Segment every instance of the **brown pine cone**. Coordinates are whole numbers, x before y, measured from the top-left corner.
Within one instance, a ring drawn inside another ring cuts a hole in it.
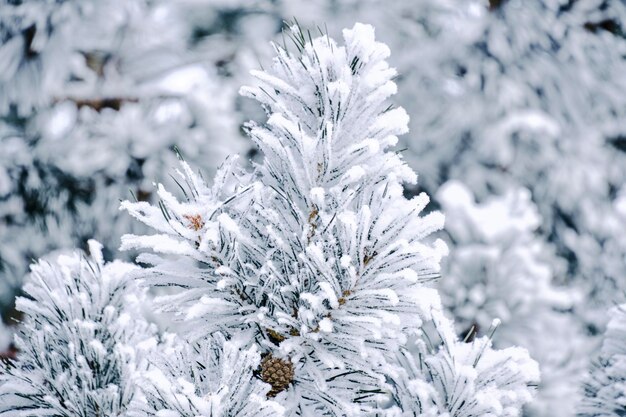
[[[272,387],[267,396],[272,397],[285,390],[293,380],[294,374],[294,368],[291,361],[275,357],[270,354],[266,355],[261,362],[261,379]]]

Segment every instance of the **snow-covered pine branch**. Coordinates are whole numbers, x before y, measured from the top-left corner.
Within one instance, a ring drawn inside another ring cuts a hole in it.
[[[529,402],[534,395],[536,385],[539,381],[539,370],[537,365],[529,356],[526,350],[516,347],[499,350],[493,350],[491,338],[499,325],[499,319],[492,322],[487,336],[475,339],[469,343],[457,339],[451,323],[439,309],[433,309],[431,321],[427,322],[420,338],[404,347],[398,352],[396,363],[391,366],[388,375],[394,388],[393,395],[396,406],[391,408],[388,416],[451,416],[460,417],[483,416],[519,416],[523,405]],[[432,298],[438,299],[435,293]]]
[[[572,288],[560,288],[553,285],[558,263],[552,247],[536,233],[542,219],[527,189],[513,189],[501,196],[494,196],[478,204],[469,189],[458,181],[449,181],[438,190],[437,197],[447,218],[446,228],[454,248],[444,263],[444,278],[439,283],[443,304],[453,315],[457,330],[472,337],[475,332],[482,332],[489,327],[494,316],[500,318],[502,323],[494,337],[494,346],[498,348],[513,346],[524,346],[539,363],[543,372],[541,388],[530,409],[551,415],[571,416],[575,411],[575,400],[565,404],[561,401],[564,397],[575,399],[579,392],[577,381],[581,379],[587,365],[585,360],[589,355],[590,343],[569,343],[573,340],[585,340],[585,328],[568,312],[582,297],[582,293]]]
[[[582,417],[616,417],[626,415],[626,304],[622,304],[611,309],[609,313],[610,319],[604,338],[599,357],[586,382],[584,391],[585,397],[580,404],[578,415]]]
[[[159,185],[159,207],[143,202],[124,202],[121,207],[158,232],[152,236],[123,236],[122,249],[150,250],[138,259],[151,266],[139,274],[150,285],[177,287],[181,290],[158,300],[162,309],[178,316],[182,335],[193,343],[219,332],[228,339],[248,337],[242,348],[256,345],[263,355],[259,376],[273,386],[269,394],[286,407],[286,415],[321,416],[349,416],[390,413],[398,407],[382,410],[378,401],[397,388],[387,382],[388,373],[410,336],[437,341],[422,325],[433,320],[432,312],[441,310],[436,293],[423,285],[439,276],[439,261],[448,252],[443,242],[425,243],[424,238],[444,225],[441,213],[419,216],[429,199],[424,193],[408,201],[403,195],[402,183],[416,182],[416,175],[391,148],[407,129],[408,116],[403,109],[391,106],[387,100],[395,93],[395,71],[388,66],[389,48],[375,40],[373,27],[359,24],[343,32],[344,46],[325,36],[314,38],[294,25],[288,32],[296,48],[274,45],[277,55],[269,69],[254,72],[260,85],[242,88],[241,93],[260,102],[269,115],[265,124],[249,123],[246,130],[266,156],[253,174],[247,174],[236,168],[235,160],[230,158],[218,173],[211,188],[184,162],[179,177],[185,199],[180,200]],[[520,380],[523,387],[536,383],[536,372],[526,372]],[[271,375],[293,375],[289,384],[278,383]],[[422,413],[417,401],[402,411]],[[493,389],[506,389],[500,380],[492,382]],[[432,343],[431,350],[436,357],[440,343]],[[529,397],[521,394],[518,407]],[[472,367],[479,372],[475,354]],[[423,383],[434,385],[432,377]]]
[[[100,243],[89,241],[91,259],[77,253],[70,256],[61,255],[54,263],[42,261],[32,267],[30,279],[24,287],[25,296],[17,299],[17,307],[25,316],[15,340],[20,353],[16,361],[2,364],[0,368],[0,416],[42,416],[87,417],[124,416],[136,398],[136,373],[143,365],[142,355],[154,348],[155,328],[142,319],[139,311],[142,295],[128,274],[135,266],[121,262],[103,263]]]
[[[192,344],[170,335],[150,370],[145,373],[145,379],[142,383],[146,397],[147,407],[142,415],[165,417],[192,417],[196,416],[227,417],[280,417],[285,409],[277,403],[266,398],[271,387],[252,376],[262,361],[256,346],[243,349],[242,344],[234,340],[226,341],[220,334],[211,337]]]
[[[227,154],[243,150],[244,141],[239,126],[243,117],[235,107],[241,75],[227,68],[264,41],[248,42],[240,30],[229,31],[226,38],[220,17],[227,11],[232,26],[243,27],[251,2],[173,2],[137,0],[0,0],[0,178],[0,310],[5,314],[22,283],[30,262],[54,250],[84,247],[88,238],[95,237],[103,244],[105,253],[118,257],[119,237],[125,233],[145,233],[147,229],[124,214],[112,209],[132,191],[141,200],[152,200],[152,183],[167,180],[170,167],[177,163],[172,147],[176,146],[196,164],[211,174]],[[127,260],[137,254],[126,253]]]

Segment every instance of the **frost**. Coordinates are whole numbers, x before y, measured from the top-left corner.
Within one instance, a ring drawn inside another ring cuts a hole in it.
[[[115,210],[121,200],[130,197],[153,202],[159,200],[151,182],[173,182],[169,175],[178,158],[175,150],[211,176],[227,153],[245,151],[239,128],[236,87],[230,80],[243,77],[245,65],[239,65],[226,76],[216,71],[232,48],[247,37],[242,33],[211,48],[191,44],[196,28],[205,25],[190,17],[218,14],[233,4],[187,2],[175,6],[141,0],[83,1],[72,0],[15,2],[2,0],[0,4],[0,176],[0,307],[5,311],[20,288],[30,262],[53,251],[86,246],[87,238],[97,237],[107,253],[115,257],[132,258],[118,251],[120,236],[125,233],[144,233],[147,229]]]
[[[222,213],[217,218],[221,226],[223,226],[225,230],[231,233],[238,234],[239,232],[239,228],[235,221],[226,214]]]
[[[313,187],[310,192],[310,196],[313,203],[319,206],[323,207],[324,203],[325,193],[324,189],[320,187]]]
[[[24,289],[26,297],[17,299],[17,308],[24,313],[24,319],[14,342],[21,353],[14,362],[0,364],[0,415],[13,416],[18,409],[22,415],[64,415],[73,416],[105,414],[111,416],[127,416],[129,411],[137,406],[137,373],[146,367],[146,358],[154,349],[155,328],[142,318],[139,303],[128,303],[126,296],[130,293],[142,294],[132,281],[128,273],[135,267],[118,262],[104,264],[100,244],[92,240],[90,245],[91,259],[77,253],[70,256],[63,256],[53,263],[42,261],[32,267],[32,274]]]
[[[267,351],[302,353],[302,338],[329,364],[343,364],[343,353],[325,352],[329,345],[346,346],[376,364],[387,359],[367,337],[383,338],[385,349],[426,326],[439,297],[426,286],[440,289],[447,313],[456,320],[453,328],[470,342],[489,329],[495,316],[503,321],[491,340],[496,348],[524,345],[545,370],[536,401],[522,412],[529,417],[570,417],[583,390],[578,383],[608,322],[607,306],[624,303],[626,199],[625,177],[626,8],[623,1],[489,0],[312,0],[307,2],[222,0],[190,0],[173,3],[141,0],[81,1],[0,0],[0,303],[6,315],[33,258],[54,260],[69,247],[88,248],[87,238],[97,236],[107,257],[129,259],[141,252],[142,277],[160,296],[156,305],[170,327],[194,340],[219,329],[229,335],[248,326],[257,330],[253,341]],[[305,388],[346,389],[330,370],[311,366],[297,374],[310,379],[284,394],[290,398],[313,397]],[[248,129],[263,151],[239,162],[250,174],[232,165],[212,181],[224,188],[207,190],[202,177],[210,179],[226,153],[253,150],[240,139]],[[443,226],[442,214],[423,215],[431,209],[424,194],[411,205],[397,204],[399,192],[409,197],[425,190],[448,216],[441,241],[429,236]],[[362,406],[338,397],[324,404],[338,414],[363,414]],[[498,407],[497,395],[483,389],[475,396],[498,413],[514,413],[518,405]],[[428,380],[415,379],[406,384],[421,398],[438,391]],[[363,390],[381,393],[398,417],[404,412],[389,398],[394,388],[375,383]],[[227,301],[190,318],[186,314],[204,297]],[[262,101],[262,107],[237,97],[237,88],[256,76],[258,83],[241,91]],[[417,415],[452,415],[459,410],[442,411],[428,403]],[[104,313],[125,325],[132,316],[110,307]],[[398,305],[382,291],[389,280],[397,283]],[[278,32],[283,20],[295,17],[305,25],[285,28],[284,39]],[[315,310],[303,300],[290,303],[302,292],[318,297]],[[64,291],[50,289],[50,299],[61,306],[67,297]],[[170,177],[179,155],[190,163]],[[334,332],[320,331],[330,310]],[[372,22],[376,29],[362,23],[340,32],[346,21]],[[91,292],[81,288],[75,299],[85,304]],[[94,325],[77,319],[82,332],[93,332]],[[269,124],[261,124],[261,107],[268,111]],[[124,199],[123,208],[140,222],[114,209]],[[265,69],[247,74],[259,60]],[[119,237],[125,233],[124,250],[118,253]],[[420,315],[408,314],[407,298]],[[331,339],[352,329],[349,339]],[[357,285],[367,287],[367,293],[350,291]],[[240,129],[242,119],[259,120]],[[270,38],[278,43],[274,49],[265,46]],[[620,371],[604,362],[598,368]],[[458,374],[470,380],[471,368]]]
[[[538,378],[537,365],[518,349],[494,351],[486,338],[466,346],[457,340],[451,323],[443,316],[438,294],[426,285],[439,276],[441,258],[448,252],[444,243],[428,236],[443,227],[442,213],[422,214],[429,201],[425,193],[411,200],[404,198],[402,184],[417,178],[398,153],[389,149],[407,129],[408,117],[403,108],[389,109],[388,99],[395,93],[394,71],[386,61],[390,49],[375,40],[373,27],[358,24],[345,32],[343,46],[326,35],[308,40],[296,25],[289,30],[298,46],[294,52],[274,44],[277,55],[268,70],[252,72],[258,85],[241,89],[242,94],[261,102],[268,115],[266,124],[246,123],[246,131],[264,154],[253,175],[237,172],[231,164],[219,172],[210,187],[188,168],[182,177],[184,199],[178,199],[163,189],[160,210],[166,224],[156,221],[157,209],[147,209],[144,203],[123,203],[129,212],[149,226],[156,225],[156,236],[124,236],[124,248],[141,248],[157,254],[142,258],[152,264],[137,274],[149,285],[178,288],[156,300],[162,311],[172,313],[182,339],[200,355],[215,336],[242,341],[241,350],[254,349],[267,359],[281,358],[293,367],[293,376],[275,398],[287,415],[343,416],[386,415],[381,402],[388,393],[394,405],[407,415],[453,411],[443,397],[447,390],[466,403],[458,416],[482,415],[513,416],[529,401]],[[220,409],[225,393],[198,376],[206,372],[217,375],[233,367],[250,373],[249,369],[236,364],[211,365],[201,371],[192,370],[208,361],[183,359],[191,352],[182,350],[177,363],[163,356],[168,383],[155,382],[164,389],[148,389],[148,401],[154,409],[175,409],[181,413],[193,404],[198,410]],[[197,225],[214,231],[209,242],[194,233]],[[421,385],[420,393],[434,397],[423,401],[406,388]],[[413,361],[418,372],[408,375],[403,369],[404,360]],[[416,356],[399,357],[414,342]],[[220,362],[218,346],[208,351]]]
[[[450,256],[444,264],[440,286],[443,302],[455,318],[458,331],[472,338],[477,331],[499,327],[493,338],[496,347],[521,346],[526,347],[542,368],[544,377],[538,397],[533,405],[540,409],[564,409],[557,399],[563,394],[575,398],[579,391],[578,385],[586,365],[582,358],[588,356],[591,344],[571,342],[583,340],[584,327],[565,311],[573,306],[583,295],[577,290],[554,286],[553,265],[557,264],[552,247],[535,234],[540,222],[537,207],[532,203],[529,192],[525,189],[513,190],[503,196],[493,197],[479,204],[467,187],[455,180],[441,186],[438,197],[447,216],[446,229],[455,243]]]
[[[277,403],[266,399],[266,395],[270,387],[253,377],[253,373],[260,363],[260,356],[254,347],[246,348],[236,341],[227,341],[217,335],[196,344],[189,344],[182,340],[173,340],[176,346],[165,345],[160,356],[154,359],[155,368],[143,374],[143,389],[147,403],[144,415],[166,416],[241,417],[278,417],[283,415],[285,409]]]
[[[616,417],[622,415],[626,412],[626,343],[626,303],[611,309],[609,313],[610,319],[603,340],[599,354],[585,381],[584,391],[585,395],[578,408],[578,415],[582,417]]]

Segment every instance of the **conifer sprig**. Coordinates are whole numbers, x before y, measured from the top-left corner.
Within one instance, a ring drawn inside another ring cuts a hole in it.
[[[140,305],[141,293],[129,276],[129,272],[137,267],[119,262],[104,264],[100,243],[91,240],[89,246],[91,254],[89,258],[77,253],[70,256],[61,256],[53,263],[42,261],[32,267],[31,278],[24,287],[25,297],[17,299],[17,308],[25,314],[15,341],[20,353],[16,361],[3,364],[0,369],[0,416],[54,416],[83,417],[126,416],[138,399],[138,374],[146,365],[144,357],[156,344],[155,329],[141,318]]]
[[[425,285],[439,275],[439,262],[447,249],[441,241],[426,243],[425,238],[443,226],[443,216],[437,212],[420,216],[430,199],[423,193],[409,200],[404,197],[402,183],[416,182],[416,175],[393,149],[398,135],[407,132],[408,115],[401,107],[391,108],[388,100],[396,91],[395,72],[388,64],[389,48],[375,40],[373,27],[358,24],[343,33],[344,45],[324,35],[313,39],[296,26],[289,29],[296,45],[295,52],[274,44],[276,56],[270,68],[253,72],[259,85],[240,89],[242,94],[259,101],[269,116],[265,124],[250,122],[245,128],[265,157],[252,174],[240,171],[231,159],[219,172],[212,186],[208,186],[183,162],[179,182],[187,184],[184,200],[179,200],[159,185],[160,208],[141,202],[124,202],[122,207],[159,233],[151,236],[124,236],[122,249],[150,250],[138,260],[151,265],[139,274],[149,285],[178,287],[180,291],[160,298],[161,308],[178,316],[182,336],[193,344],[219,333],[228,339],[247,340],[240,348],[259,348],[264,358],[258,375],[272,385],[271,395],[285,407],[286,415],[363,416],[425,411],[418,403],[398,402],[401,385],[389,383],[392,372],[397,372],[398,351],[405,349],[410,338],[418,340],[417,346],[431,345],[417,357],[421,369],[427,366],[432,371],[412,377],[431,387],[433,397],[427,400],[442,412],[455,409],[440,393],[453,388],[447,385],[457,382],[444,378],[462,357],[476,377],[461,377],[464,389],[457,397],[481,390],[480,377],[487,378],[489,386],[502,391],[501,402],[514,409],[527,401],[538,374],[525,352],[493,351],[488,342],[463,345],[454,336],[451,325],[441,314],[439,297]],[[522,369],[514,368],[492,376],[494,361],[487,357],[518,363]],[[524,393],[515,400],[505,400],[509,382],[512,388]],[[390,408],[380,408],[389,394],[397,404]]]

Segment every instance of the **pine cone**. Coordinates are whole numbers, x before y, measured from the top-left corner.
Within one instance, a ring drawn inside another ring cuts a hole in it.
[[[274,357],[270,354],[266,355],[261,362],[261,379],[265,382],[271,385],[271,389],[266,396],[270,397],[274,397],[279,393],[285,390],[293,380],[294,374],[294,368],[291,361]]]

